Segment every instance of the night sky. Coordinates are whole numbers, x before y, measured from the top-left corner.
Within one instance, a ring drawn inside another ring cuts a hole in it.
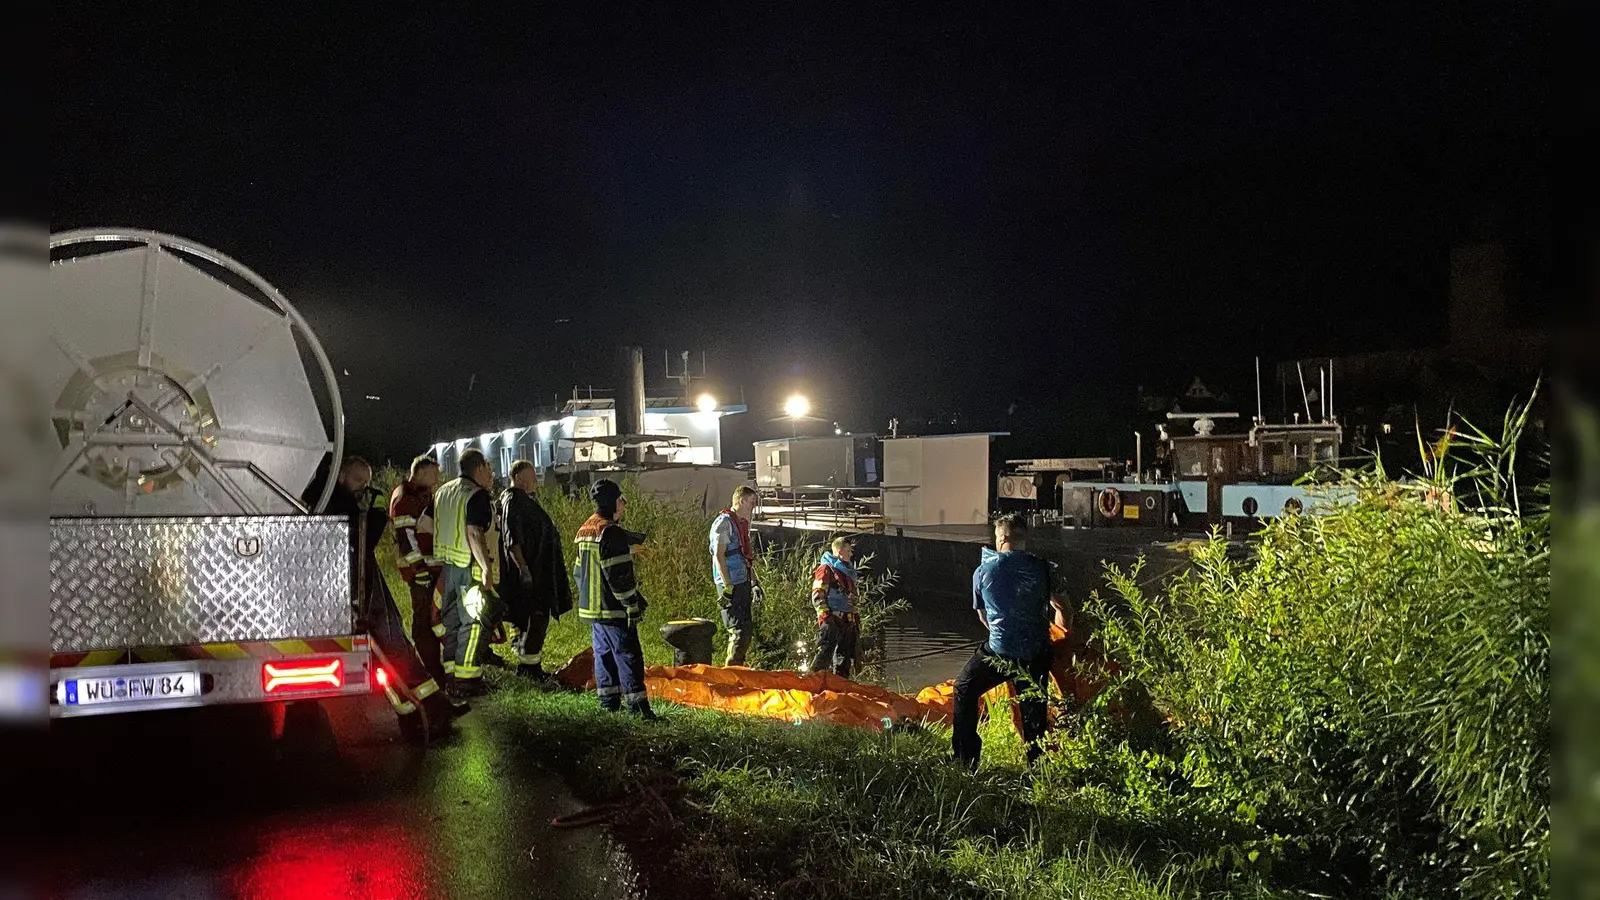
[[[1548,274],[1547,27],[1538,4],[1271,4],[1135,6],[948,7],[867,5],[509,4],[519,15],[469,19],[437,5],[373,4],[335,18],[249,13],[225,3],[52,6],[52,226],[125,225],[175,232],[234,255],[282,289],[312,321],[344,379],[353,448],[400,459],[439,439],[551,402],[577,384],[611,385],[617,345],[643,344],[654,388],[664,349],[705,351],[720,395],[750,403],[738,437],[788,433],[781,401],[794,388],[811,395],[824,424],[871,432],[897,415],[909,430],[1011,428],[1038,454],[1120,453],[1136,385],[1171,391],[1199,372],[1247,393],[1251,360],[1422,344],[1442,339],[1450,245],[1488,237],[1507,243],[1518,273],[1520,314],[1537,316]]]

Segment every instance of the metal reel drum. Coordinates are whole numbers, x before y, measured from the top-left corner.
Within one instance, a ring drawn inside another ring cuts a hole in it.
[[[52,516],[285,514],[301,508],[298,498],[328,453],[337,460],[343,449],[343,415],[335,372],[310,327],[282,294],[256,273],[217,251],[169,234],[119,228],[77,230],[51,235],[49,338],[55,352],[44,354],[38,376],[54,405],[50,415],[60,453],[48,472]],[[330,477],[313,509],[324,508],[334,485]],[[323,400],[313,391],[314,376]]]

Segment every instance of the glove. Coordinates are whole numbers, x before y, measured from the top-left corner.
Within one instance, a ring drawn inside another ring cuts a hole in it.
[[[760,605],[764,604],[764,592],[759,584],[752,584],[752,601],[753,605]]]
[[[734,591],[731,586],[725,586],[719,591],[718,602],[723,611],[731,608]]]
[[[534,585],[534,579],[531,571],[521,571],[519,578],[519,585],[526,591],[531,591]]]

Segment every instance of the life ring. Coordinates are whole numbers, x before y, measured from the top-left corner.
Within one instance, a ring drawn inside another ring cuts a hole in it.
[[[1115,518],[1122,509],[1122,499],[1118,490],[1110,486],[1101,490],[1097,498],[1097,506],[1100,513],[1107,518]]]

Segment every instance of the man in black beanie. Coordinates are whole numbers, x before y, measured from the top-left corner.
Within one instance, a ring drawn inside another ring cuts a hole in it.
[[[580,528],[576,536],[577,558],[575,562],[579,617],[591,623],[597,696],[603,709],[620,710],[623,705],[650,721],[656,718],[649,703],[644,680],[644,662],[638,631],[647,603],[638,586],[630,547],[645,540],[643,536],[626,531],[619,523],[627,506],[619,486],[608,478],[596,481],[589,492],[597,510]]]

